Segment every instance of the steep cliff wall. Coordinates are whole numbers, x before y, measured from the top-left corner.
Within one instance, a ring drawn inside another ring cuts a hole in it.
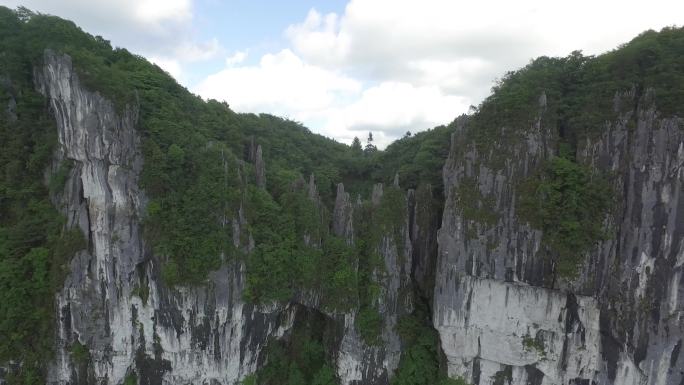
[[[73,164],[64,189],[53,198],[68,219],[68,226],[80,228],[89,241],[89,251],[74,257],[68,277],[57,298],[59,313],[56,363],[50,369],[48,382],[56,384],[97,383],[120,384],[127,378],[136,378],[143,383],[235,383],[256,370],[265,358],[261,354],[270,337],[281,337],[287,334],[302,305],[323,312],[338,324],[339,347],[332,349],[341,383],[386,383],[399,363],[402,345],[395,329],[399,317],[411,312],[411,247],[409,235],[408,203],[405,199],[401,242],[390,234],[383,235],[377,250],[384,264],[375,274],[381,290],[373,305],[381,315],[381,336],[378,344],[367,344],[359,334],[355,320],[358,312],[338,313],[321,308],[315,294],[294,299],[290,304],[255,306],[244,302],[245,277],[244,264],[239,261],[225,263],[223,267],[210,275],[208,283],[197,287],[168,288],[160,280],[160,268],[142,239],[141,221],[145,213],[146,199],[138,184],[142,160],[135,105],[121,111],[99,93],[86,90],[81,84],[68,56],[46,51],[43,66],[35,70],[35,85],[48,100],[59,130],[59,149],[55,156],[54,169],[67,160]],[[354,206],[340,184],[333,222],[336,233],[353,246]],[[240,245],[240,231],[247,231],[243,217],[239,214],[232,224],[235,244],[249,252],[253,241]],[[265,186],[263,162],[259,146],[257,152],[259,186]],[[72,353],[75,345],[87,348],[87,360],[77,360]],[[376,185],[372,205],[379,205],[383,196],[383,185]],[[308,189],[311,199],[318,200],[313,178]]]
[[[55,200],[73,226],[79,227],[89,241],[89,252],[76,256],[71,263],[71,271],[57,299],[59,314],[56,364],[50,370],[48,381],[55,384],[94,383],[121,384],[127,376],[136,375],[144,383],[233,383],[256,369],[259,352],[269,336],[280,336],[290,326],[292,314],[288,309],[258,308],[245,304],[242,298],[244,267],[239,263],[228,264],[211,276],[211,284],[205,287],[169,290],[159,280],[159,268],[149,257],[141,238],[140,221],[144,213],[145,197],[137,183],[142,164],[135,106],[130,106],[120,113],[101,94],[84,89],[72,67],[70,57],[47,51],[44,58],[44,66],[35,70],[35,85],[48,99],[59,129],[59,148],[55,161],[71,160],[73,164],[65,189]],[[85,362],[74,362],[71,351],[76,343],[87,347],[88,357]]]
[[[382,289],[375,303],[382,320],[380,344],[368,344],[358,332],[357,311],[333,312],[320,305],[316,293],[295,298],[290,305],[255,306],[244,302],[244,266],[240,261],[225,263],[203,287],[170,289],[162,285],[156,260],[151,258],[139,231],[146,200],[137,183],[142,164],[135,106],[119,111],[101,95],[83,89],[68,57],[47,51],[43,67],[35,70],[36,87],[48,98],[59,129],[59,147],[53,169],[67,159],[73,163],[64,191],[53,197],[71,226],[80,228],[89,240],[89,252],[76,255],[66,282],[58,297],[59,319],[56,363],[49,372],[49,383],[120,383],[132,375],[147,383],[235,383],[264,364],[263,350],[270,337],[285,337],[303,307],[322,312],[334,326],[337,341],[330,354],[342,383],[387,383],[399,363],[403,346],[395,328],[400,317],[412,313],[412,291],[429,296],[434,279],[433,322],[439,333],[450,376],[461,376],[474,383],[549,384],[553,383],[674,384],[681,380],[682,299],[681,292],[683,209],[681,193],[684,158],[681,120],[659,118],[650,93],[637,97],[634,92],[616,96],[615,105],[636,105],[633,110],[616,107],[617,118],[602,134],[580,143],[577,158],[597,169],[611,172],[619,203],[605,225],[614,234],[588,254],[578,279],[549,282],[551,266],[540,251],[542,234],[520,219],[516,212],[516,186],[554,154],[558,137],[552,125],[544,125],[545,98],[540,98],[538,122],[522,134],[500,129],[503,140],[486,150],[474,145],[461,130],[453,136],[451,153],[444,169],[445,200],[435,266],[435,212],[430,191],[407,192],[400,233],[382,235],[378,248],[384,266],[374,274]],[[360,201],[355,203],[340,184],[331,221],[333,233],[352,245],[357,242]],[[377,207],[383,200],[383,186],[375,186],[370,204]],[[72,352],[76,344],[87,347],[87,360],[75,360]],[[245,219],[238,214],[232,225],[234,235],[244,231]],[[311,199],[319,200],[312,177],[307,188]],[[507,160],[502,161],[499,146],[506,146]],[[238,235],[235,246],[250,249],[250,242],[242,246]],[[264,187],[263,159],[258,172]]]
[[[20,161],[3,157],[10,174],[33,166],[32,187],[52,212],[57,238],[68,235],[46,196],[66,218],[65,228],[83,233],[87,250],[79,243],[64,256],[36,267],[21,243],[15,256],[27,271],[3,269],[20,278],[70,261],[64,282],[61,273],[40,288],[55,291],[55,354],[48,363],[38,362],[47,352],[15,358],[7,350],[32,336],[20,336],[10,345],[1,340],[0,384],[47,374],[48,384],[275,384],[280,383],[345,384],[457,384],[684,385],[684,281],[681,277],[684,266],[684,123],[678,114],[679,89],[681,48],[673,43],[681,32],[672,28],[602,57],[540,58],[502,82],[476,112],[432,131],[404,138],[385,152],[352,148],[313,134],[297,123],[265,115],[235,114],[226,104],[195,98],[156,67],[83,32],[59,18],[36,16],[16,21],[12,44],[29,39],[37,52],[15,52],[9,61],[18,67],[0,75],[0,95],[8,104],[1,116],[3,138],[32,123],[39,134],[46,117],[55,118],[58,144],[44,176],[51,136],[31,145],[47,148],[42,158],[32,152]],[[586,237],[575,253],[558,253],[548,239],[554,230],[529,217],[529,197],[545,198],[524,186],[544,180],[550,162],[562,158],[579,175],[607,182],[613,204],[575,222],[604,230]],[[29,94],[15,80],[32,66],[34,87],[44,98]],[[13,303],[13,314],[43,314],[23,311],[29,305]],[[42,239],[43,258],[53,245]],[[72,31],[71,36],[42,32],[55,30]],[[32,222],[30,235],[45,231]],[[21,193],[30,189],[5,183]],[[443,160],[443,184],[437,177]],[[444,158],[451,131],[450,154]],[[40,112],[34,119],[25,111]]]
[[[516,208],[518,186],[555,153],[559,138],[555,123],[545,123],[546,95],[541,95],[537,122],[522,133],[512,133],[505,126],[498,130],[499,140],[484,151],[464,135],[454,137],[450,156],[444,168],[444,179],[447,195],[440,236],[434,303],[434,324],[439,332],[451,375],[460,375],[477,384],[548,384],[565,383],[630,384],[679,384],[683,377],[684,359],[679,353],[684,331],[684,305],[681,282],[684,220],[682,193],[684,137],[681,119],[660,117],[651,90],[640,96],[634,91],[615,96],[614,118],[599,135],[590,136],[578,145],[577,154],[581,161],[612,176],[616,207],[604,224],[610,236],[584,256],[579,276],[574,279],[552,279],[551,264],[542,251],[542,234],[520,218]],[[504,151],[509,156],[503,161],[497,157]]]

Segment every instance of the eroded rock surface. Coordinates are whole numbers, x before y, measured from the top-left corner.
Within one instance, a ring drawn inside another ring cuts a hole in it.
[[[476,384],[604,384],[680,384],[684,379],[684,358],[679,352],[684,332],[684,287],[681,283],[684,255],[684,133],[682,119],[661,117],[657,111],[651,90],[639,96],[634,91],[615,96],[616,118],[598,134],[582,142],[577,150],[580,161],[611,176],[616,198],[616,208],[605,224],[610,236],[587,254],[578,278],[573,280],[553,279],[548,261],[540,253],[541,232],[532,228],[516,215],[516,187],[552,154],[558,133],[541,123],[545,103],[540,104],[540,119],[526,132],[513,135],[504,127],[499,130],[501,140],[487,152],[479,152],[477,147],[460,136],[453,137],[451,154],[444,169],[446,196],[442,225],[439,234],[439,249],[434,297],[434,326],[439,331],[450,374],[461,376]],[[457,195],[464,189],[476,197],[475,208],[466,215]],[[500,159],[501,146],[506,146],[506,159]]]

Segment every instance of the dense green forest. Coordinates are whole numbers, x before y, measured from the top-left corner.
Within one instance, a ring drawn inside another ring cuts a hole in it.
[[[512,156],[512,144],[521,141],[538,120],[542,126],[554,128],[556,154],[546,161],[525,181],[516,187],[520,195],[518,215],[522,220],[543,231],[542,246],[554,269],[551,285],[557,277],[574,279],[586,252],[607,236],[602,226],[604,219],[615,207],[610,177],[591,169],[577,154],[578,143],[601,133],[608,123],[617,119],[622,112],[630,111],[647,96],[646,103],[654,102],[661,117],[673,117],[684,98],[684,28],[667,27],[658,32],[649,30],[614,50],[598,56],[586,56],[577,50],[565,57],[539,57],[520,70],[507,73],[492,89],[492,93],[470,115],[459,143],[466,145],[472,142],[487,160],[482,161],[495,170],[501,169]],[[494,222],[484,197],[464,183],[453,196],[461,202],[479,201],[479,207],[461,207],[464,216],[488,227]],[[615,104],[615,96],[633,92],[633,101],[626,105]],[[464,156],[460,148],[456,147],[456,156]],[[632,116],[631,127],[635,126],[636,116]]]
[[[53,294],[61,287],[67,263],[74,253],[88,246],[79,232],[67,230],[63,219],[50,202],[50,193],[62,189],[68,164],[46,184],[43,175],[50,164],[56,141],[56,128],[42,97],[34,91],[32,73],[47,48],[70,55],[84,85],[110,98],[119,109],[135,104],[140,110],[138,126],[145,163],[140,182],[150,200],[144,220],[144,235],[162,266],[162,277],[167,285],[199,285],[225,261],[240,259],[247,265],[246,299],[252,302],[287,301],[304,289],[322,292],[323,306],[331,310],[358,309],[357,326],[367,344],[377,344],[381,319],[375,306],[379,289],[371,276],[382,265],[377,249],[381,234],[392,234],[400,242],[406,204],[403,190],[431,184],[437,201],[443,202],[442,167],[449,152],[451,134],[463,125],[463,135],[484,151],[493,151],[492,164],[496,168],[507,156],[505,143],[528,129],[539,115],[538,98],[544,92],[548,104],[542,119],[559,130],[559,156],[549,160],[523,187],[536,199],[521,202],[523,218],[544,231],[546,245],[564,275],[571,276],[577,263],[568,250],[585,250],[603,236],[597,225],[609,209],[609,194],[603,176],[592,174],[574,153],[579,139],[596,134],[611,117],[613,94],[633,89],[639,94],[654,88],[661,114],[672,114],[684,96],[684,30],[673,28],[646,32],[617,50],[595,57],[575,52],[564,58],[539,57],[523,69],[507,74],[469,117],[397,140],[382,151],[357,139],[349,146],[313,133],[299,123],[266,114],[236,114],[226,103],[198,98],[190,93],[160,68],[122,48],[113,48],[107,40],[86,34],[73,23],[56,17],[0,7],[0,101],[3,107],[15,99],[15,111],[1,114],[0,126],[0,362],[14,359],[24,363],[16,378],[9,378],[9,384],[40,384],[51,352],[54,313]],[[288,383],[328,384],[335,380],[316,336],[302,335],[301,346],[294,348],[272,343],[268,354],[276,361],[248,381],[277,384],[283,378],[297,378]],[[394,383],[404,385],[443,381],[435,334],[426,322],[426,308],[400,324],[402,337],[409,348],[403,357]],[[350,245],[330,233],[329,221],[339,181],[352,196],[365,199],[357,213],[356,244]],[[225,218],[235,218],[241,205],[246,213],[249,233],[255,238],[255,250],[247,255],[233,245],[231,228],[225,226]],[[250,156],[255,144],[261,145],[266,166],[266,189],[256,186],[254,164]],[[385,182],[385,194],[379,205],[371,205],[367,199],[374,183]],[[313,173],[321,199],[319,203],[308,198],[305,182]],[[498,137],[498,127],[510,127],[510,137]],[[398,172],[401,188],[390,186]]]
[[[247,298],[254,302],[289,299],[300,288],[322,290],[329,309],[362,308],[358,326],[370,344],[378,338],[380,317],[372,306],[377,290],[368,275],[380,263],[373,242],[378,242],[378,229],[390,229],[389,219],[402,212],[403,194],[390,189],[377,211],[369,205],[362,211],[373,231],[365,232],[355,248],[329,234],[327,228],[337,182],[344,182],[351,193],[367,196],[375,182],[390,182],[398,171],[405,187],[415,187],[420,183],[442,184],[438,171],[448,151],[449,127],[439,127],[401,140],[380,152],[369,142],[365,149],[348,146],[313,133],[299,123],[265,114],[236,114],[224,103],[211,100],[206,102],[188,92],[160,68],[122,48],[113,48],[105,39],[86,34],[73,23],[54,16],[35,14],[23,8],[14,11],[0,6],[1,101],[17,100],[16,119],[3,115],[0,124],[1,161],[0,240],[0,360],[16,359],[25,363],[16,379],[10,379],[10,383],[39,383],[44,375],[45,359],[49,357],[54,313],[52,295],[61,285],[66,264],[75,251],[88,247],[77,231],[66,231],[63,219],[49,201],[50,190],[60,191],[69,168],[66,162],[46,187],[41,176],[50,163],[56,140],[56,128],[42,97],[33,90],[32,69],[41,63],[45,48],[69,54],[84,85],[109,97],[119,109],[134,102],[140,110],[139,130],[143,140],[144,167],[141,184],[150,199],[144,224],[145,236],[153,246],[155,255],[163,260],[162,276],[168,285],[199,284],[225,260],[246,257],[248,281]],[[225,218],[232,218],[243,203],[258,248],[247,257],[232,245],[232,234],[221,225]],[[255,187],[254,165],[246,161],[252,143],[261,145],[266,166],[267,190]],[[298,182],[314,174],[322,202],[314,205]],[[311,235],[317,243],[304,245],[303,234]],[[359,273],[351,269],[352,263],[359,265]]]

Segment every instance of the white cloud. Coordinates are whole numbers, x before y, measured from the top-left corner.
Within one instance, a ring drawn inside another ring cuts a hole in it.
[[[191,0],[120,0],[116,1],[94,0],[62,0],[57,2],[48,0],[6,0],[6,6],[15,7],[22,5],[39,12],[52,14],[75,21],[78,25],[88,32],[109,37],[116,36],[129,44],[138,45],[144,45],[156,43],[158,39],[186,29],[191,22],[193,17]]]
[[[329,109],[329,114],[322,127],[328,134],[345,129],[344,139],[357,127],[374,127],[386,133],[386,137],[396,137],[401,127],[416,126],[420,121],[445,123],[472,104],[477,104],[487,95],[494,80],[540,56],[563,56],[578,48],[589,54],[599,54],[626,42],[646,29],[657,29],[680,22],[679,15],[684,14],[684,1],[655,0],[646,7],[638,0],[609,1],[579,0],[567,4],[544,0],[497,1],[493,0],[458,2],[451,0],[427,0],[419,2],[407,0],[350,0],[342,14],[321,14],[312,8],[302,22],[289,26],[285,32],[294,52],[305,62],[327,69],[341,71],[355,78],[381,85],[364,90],[360,98],[342,109]],[[422,100],[431,100],[432,109]],[[451,106],[451,115],[444,112]],[[418,101],[405,103],[401,100]]]
[[[407,131],[415,132],[423,130],[452,121],[456,116],[456,111],[465,111],[468,106],[468,100],[464,97],[443,94],[437,86],[423,86],[417,87],[408,83],[398,82],[384,82],[378,85],[364,90],[356,101],[339,108],[332,108],[326,112],[327,122],[322,128],[323,133],[340,139],[349,143],[354,136],[365,138],[367,132],[372,131],[377,145],[383,147]]]
[[[182,71],[180,63],[176,60],[160,58],[156,57],[151,57],[147,59],[161,68],[176,79],[180,81],[182,77]]]
[[[141,54],[155,62],[179,80],[184,78],[183,68],[186,64],[210,59],[222,53],[223,49],[217,39],[203,41],[196,38],[193,23],[193,0],[63,0],[58,1],[44,0],[4,0],[5,5],[9,7],[25,6],[38,12],[57,15],[73,21],[83,29],[94,35],[100,35],[111,41],[113,45],[127,48],[130,51]]]
[[[318,64],[327,64],[331,65],[338,64],[349,54],[349,49],[350,43],[348,34],[340,30],[339,18],[335,13],[331,13],[326,16],[322,15],[313,8],[308,13],[304,22],[300,24],[290,25],[285,32],[286,36],[290,39],[295,49],[309,59]]]
[[[402,67],[415,60],[427,60],[447,62],[469,58],[506,63],[516,67],[537,55],[565,55],[576,49],[583,49],[591,53],[598,53],[611,49],[646,29],[657,28],[681,22],[679,15],[684,14],[684,3],[670,0],[655,0],[646,7],[640,2],[632,0],[610,1],[578,0],[568,5],[546,0],[497,1],[489,0],[462,2],[450,0],[426,0],[419,2],[407,0],[350,0],[343,15],[330,14],[322,15],[312,8],[302,23],[291,25],[286,31],[295,51],[308,61],[318,65],[343,66],[367,75],[391,77],[408,70]]]
[[[182,82],[198,76],[190,71],[200,66],[193,63],[225,56],[225,68],[205,78],[193,89],[204,97],[227,100],[237,111],[268,112],[300,120],[314,130],[348,142],[355,135],[365,138],[365,130],[373,130],[379,142],[384,143],[408,130],[413,131],[448,122],[472,104],[477,104],[487,95],[494,80],[541,55],[560,56],[579,48],[590,54],[601,53],[629,40],[642,31],[680,23],[680,15],[684,14],[684,1],[652,0],[646,7],[642,0],[578,0],[568,4],[545,0],[498,1],[488,0],[462,2],[450,0],[350,0],[342,13],[322,14],[313,9],[284,31],[287,45],[262,56],[258,64],[246,64],[247,51],[226,51],[217,39],[198,40],[193,0],[121,0],[116,2],[101,0],[5,0],[8,6],[25,5],[29,8],[71,19],[87,31],[104,36],[115,44],[146,56]],[[248,47],[252,53],[264,48]]]
[[[143,22],[149,22],[156,23],[169,20],[178,21],[185,21],[191,18],[191,4],[189,0],[143,0],[141,1],[134,1],[134,12],[136,17]],[[120,7],[122,6],[121,1],[117,2]]]
[[[208,77],[196,87],[195,91],[204,97],[225,100],[237,111],[268,112],[296,118],[309,114],[313,115],[337,103],[339,99],[360,92],[361,84],[357,81],[337,73],[304,63],[297,55],[286,49],[274,54],[264,55],[256,66],[229,67]]]
[[[214,58],[224,51],[224,49],[216,38],[203,42],[198,42],[186,40],[187,41],[182,41],[173,49],[173,56],[179,60],[189,62],[205,61]]]
[[[204,80],[193,90],[206,98],[225,100],[236,110],[242,112],[270,112],[303,122],[323,134],[348,143],[356,136],[364,138],[368,131],[373,131],[377,145],[382,147],[407,131],[418,131],[451,121],[458,111],[464,111],[468,105],[468,99],[458,96],[446,95],[437,86],[417,86],[404,82],[385,82],[363,89],[361,82],[332,71],[308,64],[289,50],[283,50],[275,54],[264,55],[258,65],[235,67],[230,66]]]
[[[241,64],[247,57],[247,52],[243,51],[237,51],[232,55],[227,58],[225,62],[227,67],[228,66],[233,66],[239,64]]]

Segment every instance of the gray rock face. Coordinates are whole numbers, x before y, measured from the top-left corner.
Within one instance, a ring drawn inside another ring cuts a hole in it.
[[[409,222],[411,223],[410,236],[413,252],[413,282],[422,297],[428,299],[432,298],[436,271],[437,241],[436,235],[441,223],[441,213],[440,204],[436,201],[431,185],[426,185],[415,190],[409,190],[407,195],[410,209],[410,217]]]
[[[648,91],[641,99],[634,92],[616,96],[616,105],[639,106],[622,112],[595,137],[581,144],[577,154],[580,160],[613,175],[618,207],[605,223],[613,235],[588,254],[578,280],[554,282],[549,277],[550,268],[540,252],[541,233],[517,219],[515,187],[553,152],[556,134],[539,121],[521,136],[511,136],[503,127],[499,137],[505,138],[487,153],[480,153],[474,144],[465,142],[462,136],[453,138],[451,154],[444,169],[446,199],[439,244],[433,315],[434,326],[439,332],[451,376],[462,376],[476,384],[508,383],[513,384],[680,384],[684,377],[684,357],[679,353],[684,335],[684,286],[681,281],[684,258],[684,200],[682,192],[684,175],[684,133],[681,119],[659,117]],[[476,218],[465,214],[457,195],[466,188],[476,191]],[[496,155],[502,148],[506,146],[507,158],[500,162]],[[545,106],[543,95],[540,99],[540,117]]]
[[[258,145],[256,149],[255,161],[256,177],[256,182],[257,186],[261,188],[265,188],[266,184],[265,162],[264,162],[261,145]]]
[[[263,364],[262,351],[270,337],[285,337],[300,316],[314,313],[336,325],[336,346],[329,347],[342,384],[387,384],[398,366],[403,346],[395,328],[399,319],[414,309],[413,291],[432,301],[433,325],[439,333],[449,375],[463,377],[474,384],[631,384],[676,385],[684,382],[684,356],[681,352],[684,336],[684,132],[682,119],[659,117],[650,93],[639,96],[633,91],[615,97],[616,120],[578,147],[578,159],[611,174],[618,198],[615,211],[604,223],[613,235],[589,253],[577,280],[549,280],[551,268],[540,251],[541,234],[516,216],[516,186],[553,154],[558,134],[540,119],[524,133],[502,128],[492,148],[477,148],[459,129],[452,138],[452,150],[444,168],[445,201],[442,216],[429,187],[406,193],[404,221],[397,232],[382,235],[377,250],[383,265],[372,273],[382,289],[374,305],[382,316],[380,344],[366,345],[355,324],[358,312],[336,313],[321,308],[317,293],[299,293],[289,304],[254,306],[244,302],[245,266],[240,262],[225,263],[202,287],[169,289],[161,282],[159,261],[151,257],[139,230],[147,199],[137,184],[143,164],[135,105],[118,108],[97,92],[85,90],[73,69],[69,57],[46,51],[43,65],[34,70],[35,86],[46,98],[58,124],[59,144],[51,171],[68,159],[73,165],[64,189],[51,198],[67,217],[69,227],[79,228],[89,241],[89,249],[73,257],[69,274],[56,299],[58,314],[56,356],[48,371],[49,384],[121,384],[130,372],[148,384],[235,384]],[[363,207],[359,199],[355,204],[340,183],[331,220],[332,233],[355,245],[355,212]],[[235,246],[248,252],[254,247],[243,212],[240,207],[231,220]],[[249,160],[255,163],[257,185],[265,187],[265,167],[260,146],[249,147]],[[374,185],[370,204],[377,207],[399,182],[395,177],[395,186]],[[73,361],[69,350],[77,342],[88,347],[90,358],[86,363]],[[302,184],[310,199],[320,203],[314,176]],[[539,98],[539,115],[544,116],[546,95]],[[320,246],[321,240],[309,237],[308,244]]]
[[[12,81],[8,78],[4,76],[0,75],[0,90],[4,91],[7,95],[6,104],[4,113],[6,117],[9,122],[13,122],[17,120],[17,113],[16,109],[17,107],[15,91],[14,92]]]
[[[387,384],[398,366],[402,351],[401,341],[396,330],[397,323],[401,317],[410,313],[413,308],[411,292],[411,268],[413,259],[409,233],[410,227],[409,202],[405,201],[404,208],[406,221],[400,225],[401,239],[395,239],[395,234],[384,234],[376,250],[383,260],[382,271],[373,272],[374,280],[381,286],[380,294],[374,304],[382,318],[380,341],[378,345],[369,345],[364,341],[355,324],[359,312],[353,311],[348,313],[333,315],[343,327],[340,343],[336,350],[336,360],[337,372],[342,384]],[[334,234],[346,240],[348,244],[354,245],[354,212],[361,209],[361,204],[352,205],[350,198],[343,185],[339,183],[332,221],[332,229]],[[375,185],[372,204],[377,205],[382,201],[382,185]]]
[[[59,146],[52,169],[56,170],[61,161],[70,160],[73,166],[64,190],[52,198],[68,218],[68,226],[80,228],[89,241],[89,251],[73,257],[70,273],[57,297],[58,317],[57,356],[49,371],[49,384],[121,384],[128,374],[135,372],[141,381],[152,384],[234,384],[256,370],[263,360],[261,353],[269,337],[279,338],[287,334],[303,305],[318,311],[316,295],[303,296],[298,303],[257,307],[245,303],[241,297],[246,283],[243,263],[229,263],[210,275],[208,283],[204,287],[168,289],[160,280],[160,266],[149,256],[140,232],[140,219],[144,214],[146,198],[137,185],[143,162],[137,128],[137,110],[129,105],[120,110],[98,93],[84,89],[72,67],[70,57],[46,51],[43,66],[34,70],[36,88],[46,97],[56,118],[59,132]],[[384,289],[376,304],[383,318],[381,344],[369,347],[361,338],[355,324],[356,312],[325,314],[340,324],[339,345],[334,353],[338,374],[343,383],[386,383],[399,363],[401,344],[395,329],[399,317],[411,310],[410,298],[400,294],[410,288],[411,254],[408,220],[403,227],[406,242],[402,243],[389,236],[384,237],[378,250],[384,260],[386,273],[378,278]],[[353,243],[353,208],[348,195],[340,184],[333,221],[336,233]],[[239,244],[246,222],[241,207],[231,221],[236,245],[249,252],[253,247],[253,240],[246,245]],[[87,363],[73,362],[69,349],[77,342],[88,347],[90,357]],[[258,184],[264,188],[265,172],[261,147],[257,146],[254,155]],[[319,201],[313,175],[306,187],[311,200]],[[380,203],[382,186],[373,198]]]
[[[120,111],[98,93],[89,92],[82,87],[68,57],[47,51],[44,57],[44,65],[35,71],[36,88],[48,99],[59,129],[59,147],[55,160],[70,159],[74,165],[63,193],[55,199],[69,220],[69,226],[78,226],[89,240],[89,252],[76,256],[71,263],[71,272],[58,296],[57,357],[49,372],[49,384],[121,384],[128,372],[135,370],[140,378],[152,384],[220,383],[232,384],[256,369],[260,352],[269,336],[280,336],[290,327],[292,312],[287,308],[255,308],[243,302],[244,265],[231,264],[212,274],[205,288],[168,290],[159,281],[159,268],[146,254],[139,227],[146,199],[137,186],[142,163],[139,138],[135,129],[137,119],[135,107],[127,107]],[[84,371],[71,359],[68,348],[77,341],[88,346],[91,359]],[[150,293],[144,300],[140,292]]]
[[[348,244],[353,244],[354,235],[353,224],[353,208],[349,194],[345,192],[343,183],[339,183],[337,187],[337,192],[333,215],[332,226],[333,234],[346,239]]]

